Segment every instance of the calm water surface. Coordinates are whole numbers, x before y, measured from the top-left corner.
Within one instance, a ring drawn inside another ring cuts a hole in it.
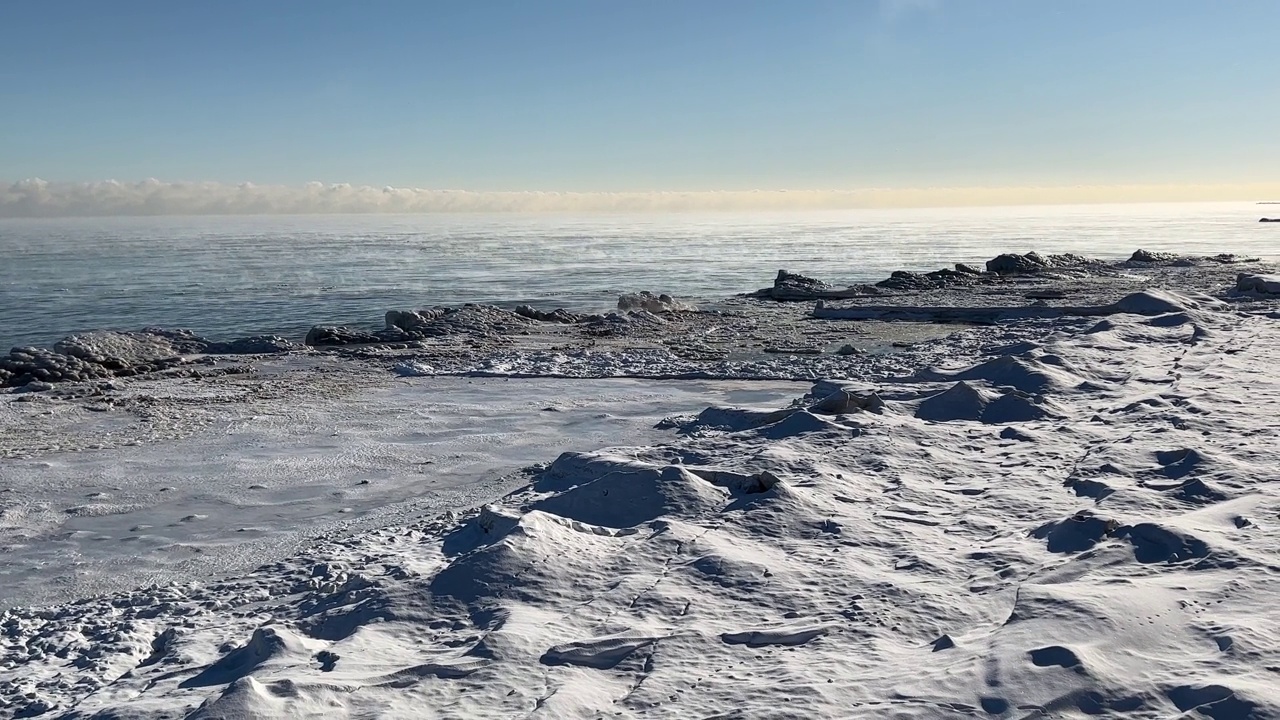
[[[271,332],[299,339],[311,325],[334,322],[378,327],[385,310],[479,301],[599,312],[611,308],[621,292],[648,290],[694,299],[716,299],[766,286],[780,267],[839,283],[880,280],[896,269],[930,270],[960,262],[979,263],[1002,251],[1076,252],[1104,258],[1123,258],[1137,248],[1194,253],[1231,252],[1280,256],[1280,227],[1257,223],[1261,207],[1240,203],[857,211],[775,214],[567,215],[416,215],[197,217],[0,220],[0,346],[47,345],[72,332],[101,328],[136,329],[149,325],[187,329],[218,338]]]

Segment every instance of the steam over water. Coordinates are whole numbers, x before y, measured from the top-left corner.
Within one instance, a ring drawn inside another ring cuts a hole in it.
[[[311,325],[325,323],[377,325],[386,309],[476,302],[607,311],[621,292],[648,290],[694,299],[716,299],[768,285],[779,267],[839,283],[880,280],[896,269],[926,271],[960,262],[978,263],[1005,251],[1073,252],[1104,258],[1123,257],[1138,248],[1195,253],[1233,252],[1273,257],[1280,255],[1280,227],[1256,222],[1268,205],[1208,204],[888,210],[777,214],[569,215],[417,215],[198,217],[0,220],[0,349],[16,345],[47,345],[70,333],[92,329],[185,328],[218,338],[267,333],[299,339]]]

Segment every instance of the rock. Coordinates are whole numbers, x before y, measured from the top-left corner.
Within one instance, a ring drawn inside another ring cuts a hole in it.
[[[1241,256],[1230,253],[1224,253],[1216,255],[1203,257],[1202,260],[1206,262],[1212,262],[1222,264],[1231,264],[1254,263],[1260,262],[1260,259],[1255,257]]]
[[[5,386],[20,387],[34,381],[50,383],[68,381],[72,382],[109,377],[113,374],[110,369],[82,358],[66,355],[46,349],[30,347],[13,348],[7,357],[0,357],[0,372],[4,373],[0,378]]]
[[[401,331],[405,333],[404,339],[413,340],[459,334],[488,337],[521,332],[528,326],[530,319],[492,305],[468,304],[459,307],[439,307],[415,311],[392,311],[387,314],[387,332]]]
[[[422,332],[434,322],[440,319],[444,314],[444,309],[430,309],[418,311],[409,311],[389,310],[385,316],[385,326],[388,331],[398,329],[410,334]]]
[[[414,311],[391,310],[385,314],[385,329],[372,332],[349,327],[317,326],[309,331],[305,343],[310,346],[329,345],[404,343],[458,334],[485,337],[526,332],[531,319],[492,305],[467,304],[460,307],[439,307]]]
[[[900,270],[894,271],[888,279],[876,283],[876,287],[899,290],[924,290],[942,288],[954,286],[967,286],[977,284],[992,276],[979,272],[973,273],[947,269],[942,269],[923,274]]]
[[[1280,218],[1264,218],[1259,219],[1259,222],[1264,223],[1280,223]]]
[[[777,289],[781,287],[811,290],[826,290],[831,289],[831,286],[822,281],[795,273],[790,273],[784,269],[780,269],[775,279],[773,287]]]
[[[1030,252],[1024,255],[1012,254],[1002,254],[986,262],[986,270],[1003,275],[1012,274],[1030,274],[1053,270],[1082,268],[1100,263],[1076,254],[1042,255],[1035,252]]]
[[[984,271],[974,266],[962,263],[957,263],[955,266],[955,271],[960,273],[969,274],[976,274],[978,275],[983,274]]]
[[[863,354],[863,352],[851,344],[846,344],[836,350],[835,354],[843,356],[849,356]]]
[[[693,310],[692,306],[686,305],[665,294],[658,295],[645,291],[635,294],[625,294],[619,297],[617,308],[622,311],[643,311],[655,314],[661,314]]]
[[[842,289],[836,289],[824,282],[780,269],[772,287],[760,289],[747,297],[765,298],[780,301],[810,301],[818,299],[844,299],[879,295],[881,290],[872,285],[857,285]]]
[[[18,387],[15,392],[24,393],[42,392],[52,390],[54,386],[48,382],[38,380],[34,380]]]
[[[1242,292],[1250,292],[1268,295],[1280,295],[1280,275],[1261,275],[1240,273],[1237,277],[1236,290]]]
[[[278,336],[252,336],[225,342],[217,342],[211,343],[206,347],[204,352],[210,354],[277,354],[290,352],[302,348],[297,343]]]
[[[151,326],[142,329],[141,334],[162,338],[168,342],[178,354],[196,354],[202,352],[210,341],[197,335],[190,330],[180,329],[170,329]]]
[[[986,270],[1000,274],[1007,274],[1037,272],[1047,269],[1046,265],[1037,258],[1033,258],[1034,252],[1027,255],[1002,254],[986,262]]]
[[[314,326],[307,334],[303,344],[310,346],[339,346],[357,344],[367,344],[380,342],[380,338],[373,333],[343,326]]]
[[[514,309],[515,314],[529,319],[541,322],[549,322],[565,324],[573,324],[581,321],[582,316],[569,312],[562,308],[550,312],[539,310],[528,305],[519,305]]]
[[[1175,253],[1153,252],[1140,249],[1133,253],[1129,259],[1130,262],[1153,263],[1174,262],[1182,257]]]
[[[114,370],[118,370],[176,358],[184,354],[204,352],[208,342],[186,331],[167,331],[150,328],[140,332],[96,331],[73,335],[57,342],[53,348],[56,353],[81,359]]]

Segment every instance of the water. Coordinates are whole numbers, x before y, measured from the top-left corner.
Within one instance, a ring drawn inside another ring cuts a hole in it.
[[[267,332],[300,339],[313,324],[338,323],[377,327],[385,310],[479,301],[598,312],[610,309],[621,292],[648,290],[694,299],[715,299],[769,285],[779,267],[840,283],[880,280],[896,269],[930,270],[960,262],[980,263],[1004,251],[1075,252],[1105,258],[1123,258],[1137,248],[1194,253],[1280,254],[1280,227],[1257,223],[1260,208],[1250,203],[1227,204],[1096,206],[854,211],[780,214],[566,215],[404,215],[115,218],[0,221],[0,347],[49,344],[70,333],[92,329],[187,328],[218,339]]]

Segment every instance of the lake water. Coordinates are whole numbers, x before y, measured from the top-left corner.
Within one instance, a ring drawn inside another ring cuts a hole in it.
[[[880,280],[896,269],[928,271],[960,262],[979,263],[1003,251],[1075,252],[1103,258],[1123,258],[1137,248],[1192,253],[1232,252],[1265,256],[1280,256],[1280,227],[1256,222],[1266,208],[1249,203],[849,211],[810,213],[626,215],[417,215],[190,217],[0,220],[0,346],[47,345],[70,333],[92,329],[187,328],[218,339],[270,332],[299,340],[313,324],[334,323],[379,327],[384,311],[477,301],[601,312],[612,308],[620,292],[649,290],[697,300],[717,299],[769,285],[779,267],[839,283]]]

